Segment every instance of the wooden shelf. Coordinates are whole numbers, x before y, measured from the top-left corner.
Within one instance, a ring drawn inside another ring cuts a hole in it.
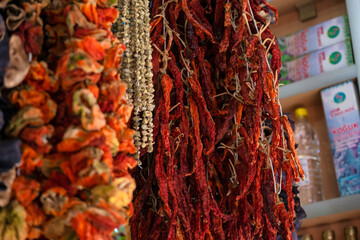
[[[280,37],[297,32],[304,29],[328,20],[332,18],[337,17],[343,15],[347,13],[346,5],[345,4],[345,0],[316,0],[317,16],[316,18],[303,22],[299,21],[299,14],[295,6],[301,0],[273,0],[270,4],[278,9],[279,17],[278,22],[270,27],[272,31],[276,37]]]
[[[357,77],[357,70],[356,65],[352,65],[342,69],[331,72],[324,73],[314,77],[309,78],[293,83],[280,87],[279,92],[280,99],[282,99],[290,97],[310,91],[330,86],[334,84],[340,83],[347,80],[353,79]]]
[[[355,226],[360,230],[360,194],[350,196],[333,199],[303,206],[308,216],[307,218],[302,221],[301,229],[298,233],[300,236],[305,233],[311,234],[314,240],[320,240],[322,239],[321,235],[323,231],[328,230],[334,231],[336,238],[340,240],[344,238],[344,228],[350,226]]]
[[[324,219],[326,223],[327,224],[323,224],[314,226],[307,227],[305,228],[302,226],[301,230],[298,232],[299,236],[300,236],[306,233],[311,235],[313,236],[313,240],[322,240],[322,232],[326,230],[330,230],[334,231],[336,240],[344,240],[344,229],[349,226],[356,226],[358,230],[359,228],[360,230],[360,216],[358,211],[357,213],[353,211],[351,212],[347,212],[348,216],[345,220],[334,221],[330,222],[325,220],[329,219]]]
[[[271,25],[271,29],[275,36],[280,37],[297,32],[301,30],[339,16],[348,14],[350,24],[353,47],[354,58],[355,62],[359,66],[354,65],[335,71],[323,74],[281,87],[279,91],[280,101],[284,112],[293,113],[296,108],[301,107],[307,108],[309,113],[309,121],[317,133],[320,141],[320,149],[321,167],[323,182],[323,189],[325,200],[317,203],[305,205],[304,208],[307,214],[307,218],[303,220],[299,235],[306,233],[312,234],[314,240],[322,240],[321,233],[325,230],[333,230],[338,240],[344,239],[344,228],[351,225],[356,226],[360,229],[360,194],[340,198],[337,183],[330,142],[320,94],[321,89],[349,80],[353,80],[360,76],[360,30],[358,24],[360,17],[358,11],[360,4],[359,0],[312,0],[316,3],[317,17],[302,23],[299,19],[299,14],[294,5],[301,0],[271,0],[271,4],[279,10],[279,16],[278,23]],[[360,91],[360,77],[357,80]]]
[[[330,223],[342,221],[356,217],[360,217],[360,194],[354,195],[332,199],[319,202],[311,204],[305,205],[303,207],[308,217],[303,221],[302,228],[312,227],[318,225],[328,224]]]

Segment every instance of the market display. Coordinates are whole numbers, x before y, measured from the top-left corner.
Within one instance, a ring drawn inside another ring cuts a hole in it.
[[[80,1],[39,0],[9,1],[0,1],[4,18],[0,26],[0,38],[7,47],[0,44],[0,51],[7,56],[0,61],[2,83],[7,90],[1,91],[9,104],[16,108],[13,116],[8,118],[3,133],[7,138],[20,139],[22,154],[19,173],[15,178],[16,161],[6,170],[10,175],[2,176],[7,190],[0,198],[0,239],[72,239],[91,240],[112,239],[113,230],[130,220],[131,239],[292,239],[305,214],[300,205],[297,188],[292,185],[305,177],[296,152],[292,123],[282,111],[278,97],[281,51],[268,25],[277,19],[277,11],[264,0],[227,1],[169,0],[132,1],[88,0]]]
[[[4,129],[7,136],[21,139],[22,157],[19,175],[15,178],[12,188],[13,197],[9,204],[0,210],[0,239],[36,239],[40,238],[53,239],[110,239],[113,230],[127,221],[133,210],[131,203],[135,182],[127,171],[136,165],[136,161],[128,155],[136,152],[132,137],[135,132],[127,127],[132,111],[132,106],[127,99],[125,83],[121,81],[118,72],[125,46],[112,34],[111,27],[119,15],[115,7],[116,1],[30,1],[1,1],[1,5],[7,12],[6,27],[11,32],[10,41],[10,64],[4,77],[4,86],[10,89],[6,92],[6,98],[19,110]]]
[[[149,3],[151,20],[150,38],[153,48],[152,59],[155,96],[154,127],[153,133],[154,153],[143,153],[140,158],[141,168],[134,169],[132,173],[136,180],[137,188],[134,194],[134,214],[130,221],[131,239],[275,239],[278,233],[284,239],[291,239],[294,215],[293,182],[305,177],[295,150],[293,131],[286,115],[282,114],[278,96],[279,76],[281,65],[281,52],[269,28],[273,16],[277,17],[277,11],[264,1],[183,1],[154,0]],[[119,18],[126,30],[138,21],[135,13],[135,18]],[[287,209],[278,195],[282,190],[287,193]],[[131,69],[131,59],[125,66],[125,70]],[[134,90],[133,97],[135,102],[138,93]],[[129,42],[130,49],[136,42]],[[147,12],[143,5],[140,11]],[[271,127],[265,126],[268,121]]]

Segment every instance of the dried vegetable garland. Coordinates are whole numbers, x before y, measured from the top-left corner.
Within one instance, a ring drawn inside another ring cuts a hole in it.
[[[304,174],[296,153],[292,129],[286,116],[282,114],[278,96],[278,75],[281,65],[281,52],[269,28],[272,12],[277,18],[277,11],[263,0],[226,1],[192,0],[151,0],[151,28],[150,35],[153,48],[153,81],[155,89],[154,152],[146,154],[140,159],[144,168],[137,168],[132,172],[138,186],[134,194],[134,214],[130,221],[132,239],[275,239],[278,233],[285,239],[290,239],[294,215],[294,203],[292,189],[293,182],[303,178]],[[286,192],[289,212],[278,195],[281,191]],[[265,121],[270,123],[271,128],[266,127]]]
[[[21,2],[20,8],[25,12],[25,17],[13,34],[23,45],[24,54],[31,60],[29,71],[22,83],[8,94],[9,99],[19,110],[7,127],[6,132],[9,136],[18,137],[22,140],[22,162],[20,166],[21,174],[13,181],[13,201],[0,212],[0,224],[7,226],[2,228],[0,239],[36,239],[44,237],[48,239],[111,239],[111,234],[120,224],[124,224],[132,213],[131,199],[135,184],[127,169],[136,166],[136,161],[127,154],[134,154],[136,149],[132,138],[134,131],[128,128],[128,122],[131,116],[132,106],[128,101],[126,93],[126,84],[120,80],[118,72],[125,46],[111,33],[111,26],[118,17],[118,11],[113,7],[117,4],[114,0],[82,1],[30,0]]]
[[[128,85],[129,98],[133,100],[134,108],[132,121],[132,125],[135,130],[134,140],[137,151],[134,157],[139,161],[141,149],[153,152],[153,117],[152,113],[154,109],[154,89],[152,79],[152,48],[150,42],[150,31],[149,0],[125,0],[119,2],[117,6],[120,14],[115,27],[116,35],[127,47],[124,56],[122,67],[120,70],[121,77]],[[137,164],[141,165],[140,160]]]

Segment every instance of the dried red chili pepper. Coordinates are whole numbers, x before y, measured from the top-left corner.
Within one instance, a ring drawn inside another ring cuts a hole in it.
[[[170,58],[171,58],[168,63],[169,65],[169,70],[173,76],[174,81],[175,85],[176,95],[176,101],[178,105],[175,109],[173,114],[171,114],[170,119],[172,120],[176,120],[180,118],[182,114],[183,108],[183,101],[184,93],[183,84],[181,80],[182,79],[180,70],[177,66],[175,59],[175,57],[170,51]]]
[[[208,37],[211,42],[215,42],[213,35],[210,31],[203,26],[197,21],[194,19],[194,15],[191,12],[189,8],[188,4],[186,0],[183,0],[182,3],[182,9],[184,12],[190,23],[197,29],[198,29],[197,34],[199,34],[200,38],[203,39],[204,39],[205,35]]]
[[[153,53],[155,100],[156,110],[154,122],[154,131],[156,154],[142,154],[143,169],[137,169],[134,174],[140,187],[134,201],[135,208],[139,207],[131,221],[132,235],[135,239],[146,239],[146,235],[160,239],[260,239],[264,237],[274,240],[278,231],[287,236],[285,229],[289,225],[292,213],[288,213],[276,205],[276,177],[283,171],[289,173],[283,188],[288,193],[290,182],[298,176],[284,157],[284,146],[280,108],[277,102],[278,94],[278,73],[281,66],[281,55],[277,44],[269,41],[273,36],[267,27],[261,11],[268,12],[269,8],[257,1],[218,1],[210,6],[208,1],[197,1],[183,0],[176,2],[155,0],[150,2],[152,18],[150,36],[154,44]],[[264,123],[267,119],[271,122],[272,134],[270,138],[265,136]],[[266,163],[271,160],[275,175]],[[269,53],[272,65],[268,66]],[[155,222],[156,227],[149,226],[151,222]],[[256,29],[261,29],[262,33],[257,33]]]
[[[203,134],[207,136],[207,138],[204,143],[204,154],[208,155],[209,154],[213,151],[214,147],[215,137],[215,125],[211,116],[209,112],[206,107],[206,103],[203,97],[201,88],[198,82],[194,80],[192,76],[191,76],[187,78],[187,80],[191,87],[191,89],[193,93],[194,99],[197,103],[198,108],[200,113],[203,114],[204,121],[200,121],[201,123]]]

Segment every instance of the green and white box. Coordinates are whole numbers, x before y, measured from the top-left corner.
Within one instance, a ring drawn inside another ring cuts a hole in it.
[[[282,61],[288,61],[293,59],[294,57],[298,57],[311,52],[322,49],[350,38],[349,24],[347,14],[324,22],[293,34],[283,37],[278,39],[278,43],[280,48],[282,52]]]
[[[318,75],[322,73],[334,71],[354,64],[351,45],[350,41],[348,40],[342,42],[314,52],[305,55],[288,62],[283,62],[281,71],[280,72],[281,77],[280,80],[282,82],[294,82],[311,77]]]

